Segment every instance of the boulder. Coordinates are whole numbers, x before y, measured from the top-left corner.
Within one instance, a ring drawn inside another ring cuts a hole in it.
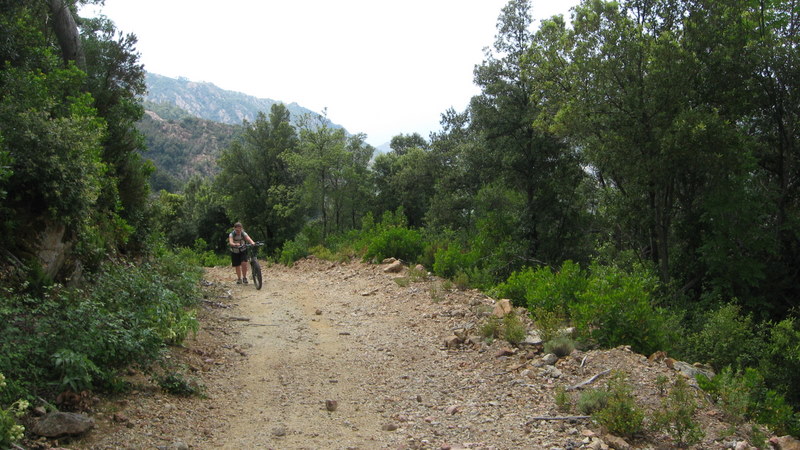
[[[95,424],[93,419],[83,414],[63,412],[50,412],[43,417],[32,427],[32,432],[38,435],[50,438],[55,438],[65,436],[75,436],[83,434],[93,428]]]
[[[384,270],[385,273],[397,273],[402,271],[403,269],[403,265],[401,261],[397,260],[395,260],[395,261],[389,264]]]
[[[505,317],[505,316],[513,311],[513,307],[509,299],[500,299],[495,306],[493,313],[496,317],[501,318]]]
[[[772,447],[777,450],[800,450],[800,440],[788,435],[780,437],[773,437],[769,439],[769,442]]]

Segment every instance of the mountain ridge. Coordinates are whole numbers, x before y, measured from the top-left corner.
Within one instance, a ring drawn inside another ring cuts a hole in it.
[[[308,116],[318,120],[330,127],[346,129],[341,125],[333,123],[322,114],[299,105],[295,102],[288,103],[268,98],[260,98],[240,92],[223,89],[210,82],[191,80],[185,77],[174,78],[147,72],[146,77],[147,93],[143,99],[146,103],[161,105],[165,104],[172,105],[191,115],[199,118],[232,125],[241,125],[243,121],[253,122],[261,111],[268,115],[273,104],[281,104],[285,105],[290,114],[290,122],[297,126],[302,118]]]

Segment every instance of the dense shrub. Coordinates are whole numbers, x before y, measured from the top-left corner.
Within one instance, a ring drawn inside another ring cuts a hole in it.
[[[754,331],[755,327],[751,315],[743,313],[740,307],[734,304],[728,304],[706,313],[701,320],[700,329],[686,338],[687,352],[687,357],[692,360],[708,363],[718,371],[727,366],[739,369],[753,365],[762,353],[763,341]]]
[[[364,259],[376,261],[380,261],[386,258],[393,257],[409,262],[416,262],[423,252],[424,246],[420,232],[416,230],[398,226],[395,226],[382,229],[370,240]]]
[[[795,413],[792,408],[781,394],[768,387],[762,374],[754,368],[747,368],[739,372],[727,366],[711,380],[701,376],[698,380],[700,387],[711,395],[726,415],[728,420],[734,422],[741,422],[747,419],[769,426],[774,431],[779,434],[791,434],[796,436],[800,435],[800,413]]]
[[[82,289],[71,289],[56,285],[37,297],[14,291],[5,291],[0,314],[0,370],[15,379],[27,380],[20,388],[33,392],[45,389],[52,381],[60,388],[80,389],[111,385],[117,369],[132,363],[146,364],[158,359],[165,344],[181,342],[189,332],[197,329],[197,322],[190,308],[198,299],[198,283],[201,272],[175,254],[165,253],[159,258],[134,265],[122,262],[109,262],[94,277],[94,281]]]
[[[586,289],[588,281],[586,276],[577,264],[568,260],[563,263],[561,268],[558,272],[554,272],[548,267],[541,267],[537,269],[528,268],[512,273],[508,280],[498,285],[495,289],[495,294],[499,297],[511,299],[516,306],[526,306],[530,309],[542,308],[563,315],[569,310],[569,306],[575,302],[578,294]]]
[[[604,406],[592,414],[598,423],[611,433],[619,436],[630,437],[640,432],[643,428],[644,414],[641,408],[636,404],[631,385],[627,383],[625,374],[620,372],[614,372],[606,387],[607,395]]]
[[[433,272],[440,277],[449,278],[453,278],[460,272],[464,272],[467,268],[472,267],[476,264],[477,258],[477,254],[466,250],[462,245],[456,242],[452,242],[436,250],[434,257]]]
[[[647,354],[660,350],[669,350],[673,335],[679,331],[675,328],[677,323],[665,310],[652,306],[651,295],[656,286],[656,280],[649,273],[642,271],[627,272],[613,266],[600,266],[596,264],[591,267],[591,274],[585,291],[578,293],[577,303],[570,308],[570,315],[580,336],[584,339],[603,347],[614,347],[620,345],[629,345],[637,352]]]
[[[775,386],[778,391],[785,395],[787,400],[796,406],[800,406],[800,322],[794,318],[787,318],[776,324],[770,324],[763,357],[760,362],[760,370],[769,386]]]

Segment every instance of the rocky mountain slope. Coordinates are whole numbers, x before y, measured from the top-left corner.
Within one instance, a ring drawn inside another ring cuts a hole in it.
[[[186,78],[172,78],[152,73],[147,73],[146,80],[148,92],[144,100],[151,103],[173,105],[191,115],[199,118],[232,125],[241,125],[243,120],[254,121],[260,111],[268,115],[273,104],[284,103],[291,115],[292,122],[296,124],[302,117],[307,115],[323,121],[328,126],[341,129],[341,125],[333,124],[319,113],[301,106],[294,102],[287,103],[267,98],[259,98],[242,93],[222,89],[212,83],[192,81]]]

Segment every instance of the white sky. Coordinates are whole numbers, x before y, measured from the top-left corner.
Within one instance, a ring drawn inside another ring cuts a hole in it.
[[[317,112],[327,108],[328,118],[353,133],[366,133],[368,143],[379,147],[397,134],[418,132],[427,139],[429,132],[440,130],[440,115],[451,107],[461,112],[479,90],[473,83],[473,67],[483,61],[483,48],[493,46],[497,20],[505,0],[106,0],[99,12],[113,21],[121,32],[137,34],[142,63],[147,71],[175,78],[181,76],[194,81],[210,82],[221,88],[289,103],[293,102]],[[578,0],[532,0],[532,11],[537,28],[540,19],[561,13],[569,20],[569,10]],[[97,9],[86,7],[81,15],[90,15]]]

